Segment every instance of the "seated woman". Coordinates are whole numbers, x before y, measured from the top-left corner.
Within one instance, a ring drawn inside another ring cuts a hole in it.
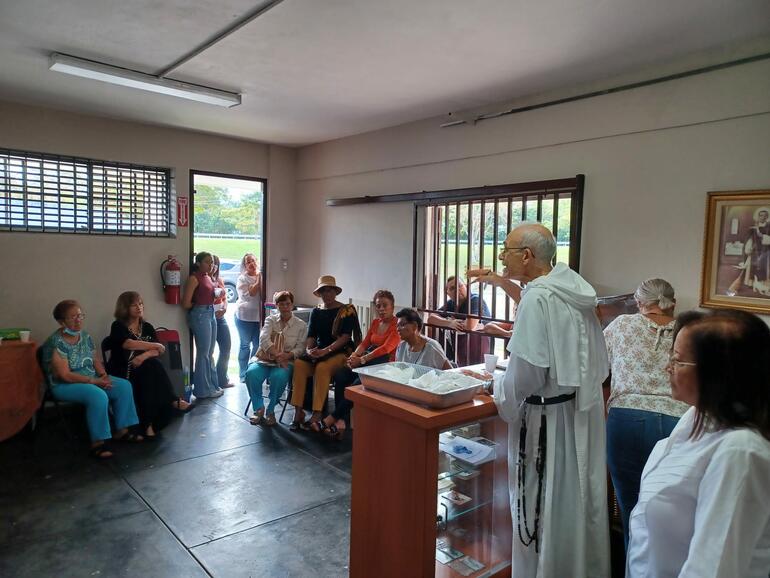
[[[396,328],[396,319],[394,315],[394,295],[388,290],[378,290],[373,299],[377,315],[364,339],[346,361],[346,366],[339,370],[334,376],[335,398],[335,411],[319,423],[319,428],[329,435],[339,440],[343,437],[353,404],[345,398],[344,391],[348,386],[361,382],[353,370],[364,365],[374,365],[395,360],[395,351],[399,343],[399,337]]]
[[[658,441],[668,437],[680,418],[688,408],[687,404],[671,398],[671,388],[666,370],[673,341],[675,295],[673,287],[664,279],[648,279],[640,284],[634,295],[640,313],[617,316],[604,330],[611,372],[611,391],[608,403],[607,432],[607,461],[620,511],[625,540],[627,544],[629,516],[637,501],[642,472],[652,449]]]
[[[673,398],[692,406],[681,418],[669,437],[656,443],[644,469],[637,504],[631,514],[626,576],[630,578],[653,576],[689,576],[701,578],[734,577],[766,577],[770,568],[770,374],[767,368],[770,330],[759,317],[740,311],[717,310],[707,313],[680,314],[675,332],[673,350],[668,367]]]
[[[304,352],[307,333],[307,326],[304,321],[293,315],[294,297],[290,291],[279,291],[274,294],[273,301],[277,307],[277,311],[267,317],[260,333],[260,339],[256,357],[249,365],[245,375],[245,379],[254,413],[250,420],[251,425],[258,425],[265,415],[265,425],[272,426],[276,424],[275,408],[285,389],[292,377],[295,359]],[[269,380],[269,400],[266,414],[263,402],[262,387],[265,380]]]
[[[121,294],[117,300],[109,340],[111,354],[108,363],[108,370],[112,374],[129,380],[133,388],[134,398],[142,430],[146,439],[153,440],[157,437],[157,432],[167,425],[171,418],[173,409],[187,411],[191,405],[175,395],[170,379],[158,358],[165,350],[164,346],[158,342],[154,327],[143,319],[144,311],[143,300],[137,292],[129,291]]]
[[[422,317],[416,310],[409,308],[404,308],[395,315],[398,320],[396,325],[401,342],[396,349],[396,361],[405,362],[440,369],[451,369],[452,366],[440,345],[437,341],[421,334],[423,323]]]
[[[293,432],[299,429],[319,428],[318,424],[321,420],[321,411],[328,394],[329,386],[333,375],[344,366],[347,358],[361,340],[361,331],[355,307],[351,305],[344,305],[335,299],[343,290],[336,285],[334,276],[325,275],[320,277],[314,295],[321,298],[322,304],[311,311],[306,342],[306,350],[301,359],[296,360],[293,378],[293,390],[291,403],[295,408],[295,416],[290,428]],[[309,423],[305,425],[305,414],[302,408],[308,377],[314,377],[312,413]]]
[[[126,380],[108,375],[90,335],[82,330],[84,316],[78,302],[74,300],[64,300],[57,304],[53,311],[53,316],[60,326],[43,344],[43,367],[48,376],[52,396],[58,400],[80,403],[86,406],[86,416],[91,442],[91,456],[100,459],[110,458],[113,454],[106,440],[112,440],[130,442],[142,442],[144,437],[130,432],[128,428],[137,425],[138,421],[130,383]],[[116,430],[115,435],[111,435],[109,411],[111,407]]]

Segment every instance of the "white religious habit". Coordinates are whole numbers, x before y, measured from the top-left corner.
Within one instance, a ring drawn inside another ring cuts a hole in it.
[[[629,523],[630,531],[626,573],[627,578],[655,577],[660,578],[767,578],[770,573],[770,442],[754,431],[746,428],[718,430],[710,426],[698,439],[689,439],[697,409],[689,408],[668,438],[658,442],[649,457],[642,476],[638,503],[631,514]]]
[[[608,361],[605,343],[596,312],[596,292],[583,278],[560,262],[547,275],[536,278],[524,288],[508,350],[512,355],[501,384],[496,384],[495,400],[501,417],[509,423],[509,484],[513,526],[512,576],[516,578],[604,578],[610,575],[606,481],[605,430],[602,384],[608,373]]]

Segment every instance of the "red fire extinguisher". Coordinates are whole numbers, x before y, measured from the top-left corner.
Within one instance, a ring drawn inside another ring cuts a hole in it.
[[[167,259],[161,263],[160,268],[161,279],[164,291],[165,303],[173,305],[180,304],[181,267],[180,264],[173,255],[169,255]]]

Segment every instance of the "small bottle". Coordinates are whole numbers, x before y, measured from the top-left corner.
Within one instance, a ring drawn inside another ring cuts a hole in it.
[[[192,393],[192,387],[190,383],[190,377],[189,366],[184,366],[183,374],[184,396],[185,401],[189,403],[191,401]]]

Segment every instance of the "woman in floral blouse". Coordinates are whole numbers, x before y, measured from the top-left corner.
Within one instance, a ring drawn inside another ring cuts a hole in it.
[[[664,279],[647,279],[637,289],[634,294],[640,313],[618,316],[604,331],[611,368],[611,391],[608,404],[607,433],[608,465],[621,514],[625,541],[627,545],[629,515],[637,502],[642,471],[652,449],[659,440],[667,438],[688,407],[685,403],[673,399],[666,369],[672,344],[675,299],[673,287]]]

